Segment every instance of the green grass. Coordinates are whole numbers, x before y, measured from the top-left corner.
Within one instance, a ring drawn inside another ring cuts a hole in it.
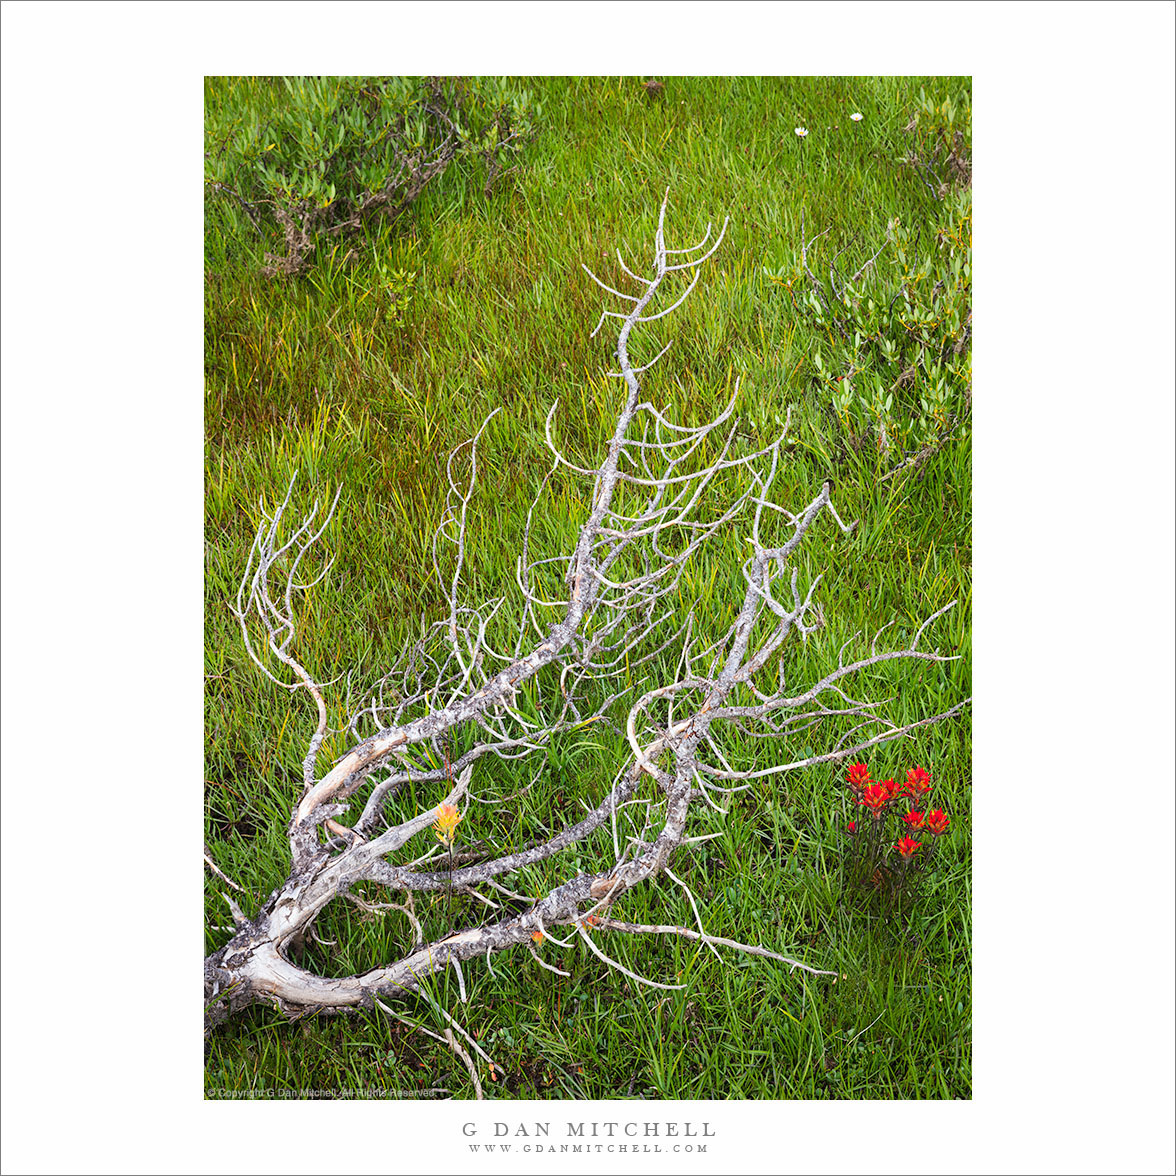
[[[886,713],[898,723],[933,714],[970,693],[970,442],[965,435],[945,443],[913,473],[878,480],[896,461],[846,436],[808,359],[826,341],[770,273],[797,264],[802,212],[808,237],[829,225],[819,258],[841,250],[852,271],[876,250],[892,217],[931,230],[942,207],[901,157],[919,93],[971,109],[967,79],[669,79],[656,99],[635,78],[530,80],[543,109],[523,166],[485,199],[481,172],[452,170],[399,222],[320,255],[308,276],[288,283],[260,278],[261,243],[232,231],[222,205],[208,201],[206,242],[207,686],[206,839],[221,867],[247,889],[249,913],[288,872],[285,830],[314,716],[310,699],[276,689],[249,664],[228,605],[244,567],[260,500],[271,506],[298,471],[297,505],[344,492],[326,541],[338,560],[303,608],[296,652],[320,681],[345,675],[327,694],[334,726],[347,715],[346,674],[370,683],[440,606],[429,543],[440,514],[443,458],[499,407],[479,449],[480,478],[470,522],[467,598],[513,598],[513,565],[530,501],[548,466],[542,419],[558,398],[557,430],[568,456],[594,463],[616,412],[618,382],[604,379],[612,344],[588,337],[605,302],[579,263],[617,285],[616,247],[634,269],[648,261],[658,206],[668,185],[670,247],[682,247],[730,215],[728,237],[681,312],[648,328],[633,354],[651,356],[672,336],[675,347],[644,381],[649,396],[692,423],[714,414],[740,375],[739,411],[748,439],[768,438],[790,407],[794,440],[776,488],[777,502],[806,503],[832,475],[839,514],[860,524],[849,539],[822,522],[799,554],[802,579],[818,574],[826,627],[787,654],[790,681],[812,680],[853,635],[895,622],[883,638],[897,648],[925,616],[955,597],[959,605],[923,641],[961,659],[935,668],[887,663],[859,681],[857,693],[892,699]],[[723,837],[682,850],[673,867],[703,901],[708,932],[765,946],[842,975],[837,982],[731,952],[716,958],[688,942],[602,939],[607,951],[643,976],[688,987],[665,993],[627,982],[584,949],[541,948],[571,979],[542,970],[523,950],[464,968],[470,1002],[462,1007],[451,972],[398,1011],[439,1032],[438,1004],[460,1019],[504,1071],[487,1096],[531,1098],[970,1098],[971,1090],[970,718],[967,713],[869,757],[884,776],[917,762],[934,766],[936,800],[953,818],[918,925],[905,937],[842,905],[835,880],[845,800],[834,768],[767,778],[731,799],[727,818],[701,807],[689,832]],[[294,1024],[258,1008],[216,1032],[206,1068],[209,1089],[445,1089],[471,1098],[470,1078],[447,1049],[380,1013]],[[600,798],[624,756],[623,741],[603,729],[556,741],[513,821],[472,805],[461,834],[511,844],[570,818],[578,797]],[[336,902],[324,913],[312,966],[336,974],[372,966],[402,946],[406,926]],[[722,631],[742,597],[739,525],[694,562],[679,595],[710,631]],[[538,539],[550,555],[567,549],[585,505],[582,484],[557,482]],[[626,898],[621,918],[693,924],[682,891],[664,878]],[[756,767],[808,754],[803,736],[783,749],[727,737],[725,751]],[[512,880],[528,894],[600,849],[600,838]],[[221,884],[208,876],[206,950],[226,940]],[[478,790],[514,787],[538,765],[488,768]],[[260,110],[278,91],[259,82],[251,87]],[[446,918],[444,895],[426,915],[436,931]],[[813,736],[812,752],[832,746],[833,729]],[[334,736],[319,761],[327,764],[345,745]],[[227,83],[211,82],[206,101],[214,106]]]

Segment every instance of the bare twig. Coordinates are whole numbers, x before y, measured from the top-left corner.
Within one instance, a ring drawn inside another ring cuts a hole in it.
[[[484,1093],[475,1067],[469,1055],[456,1039],[451,1029],[445,1029],[445,1038],[451,1049],[464,1063],[474,1084],[476,1095],[476,1099],[480,1100],[484,1099]]]
[[[757,945],[748,945],[726,938],[708,935],[675,925],[651,925],[627,923],[609,918],[599,919],[599,928],[635,934],[670,934],[697,941],[705,942],[708,946],[724,946],[749,954],[772,959],[789,964],[791,970],[799,969],[817,975],[837,975],[836,971],[820,970]]]
[[[225,874],[221,870],[216,864],[207,845],[204,845],[204,862],[213,873],[233,889],[241,893],[245,893],[244,889]]]

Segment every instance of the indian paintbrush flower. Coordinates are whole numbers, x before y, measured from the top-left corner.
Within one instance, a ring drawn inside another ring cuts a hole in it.
[[[923,768],[916,766],[908,771],[904,789],[908,795],[913,796],[922,793],[928,793],[931,789],[930,778],[928,773]]]
[[[935,840],[948,830],[949,821],[942,809],[927,812],[924,799],[932,788],[930,772],[918,765],[907,770],[905,780],[873,780],[866,762],[848,765],[844,778],[858,806],[867,808],[872,819],[859,833],[856,821],[847,821],[845,827],[849,841],[844,848],[843,878],[849,894],[855,892],[868,900],[878,899],[887,913],[908,913],[917,902],[935,850]],[[914,803],[896,803],[906,796]],[[915,839],[919,835],[932,837],[931,841]]]
[[[921,843],[916,841],[909,836],[904,836],[896,843],[894,848],[897,849],[903,858],[909,860],[916,851],[921,847]]]
[[[927,814],[925,821],[925,828],[935,836],[939,836],[945,833],[950,822],[943,810],[937,809]]]
[[[450,804],[441,804],[437,818],[432,826],[438,839],[445,845],[452,845],[456,832],[457,826],[463,817],[455,806]]]
[[[864,763],[851,764],[846,773],[846,781],[854,791],[858,791],[871,782],[868,766]]]

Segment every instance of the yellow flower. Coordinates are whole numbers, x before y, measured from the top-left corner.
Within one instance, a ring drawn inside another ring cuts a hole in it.
[[[463,818],[455,806],[448,804],[441,804],[438,816],[433,826],[437,838],[446,845],[451,844],[455,837],[457,825]]]

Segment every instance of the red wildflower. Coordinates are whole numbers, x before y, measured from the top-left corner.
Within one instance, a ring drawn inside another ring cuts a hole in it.
[[[926,827],[934,836],[939,836],[946,832],[949,824],[949,820],[943,810],[937,809],[927,814],[926,821]]]
[[[889,791],[884,785],[876,783],[870,783],[865,789],[863,797],[857,803],[868,806],[875,817],[880,817],[883,809],[890,799]]]
[[[851,834],[855,833],[856,829],[856,823],[853,821],[849,821],[847,825],[847,831]]]
[[[902,794],[902,787],[896,783],[894,779],[888,779],[881,782],[881,786],[886,790],[890,798],[894,799]]]
[[[917,766],[908,771],[905,786],[906,793],[911,796],[929,792],[931,787],[929,774],[922,768]]]
[[[899,852],[904,859],[908,859],[921,847],[921,843],[916,841],[909,836],[904,836],[894,846]]]
[[[868,766],[864,763],[851,764],[846,773],[846,780],[853,789],[859,790],[871,782]]]
[[[544,939],[544,935],[542,931],[537,930],[532,933],[531,938],[536,944],[542,943]]]
[[[924,826],[925,814],[917,811],[910,811],[905,815],[903,819],[906,824],[913,829],[918,829]]]

